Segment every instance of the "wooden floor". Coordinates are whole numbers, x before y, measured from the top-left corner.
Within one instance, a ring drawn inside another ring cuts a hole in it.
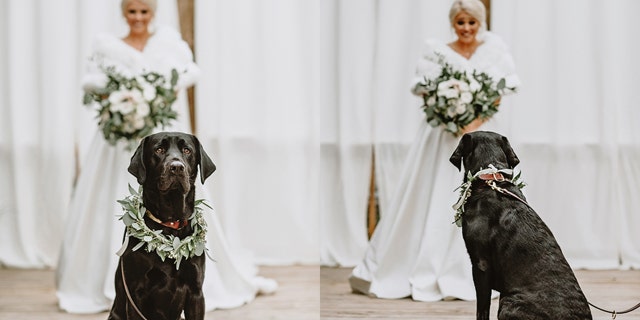
[[[285,267],[261,267],[260,274],[277,280],[279,284],[279,290],[273,295],[259,296],[252,302],[242,307],[226,310],[217,310],[207,313],[206,320],[228,320],[247,319],[266,320],[367,319],[474,319],[475,302],[449,301],[428,303],[414,301],[410,299],[384,300],[351,293],[347,279],[351,268],[334,268],[311,266],[287,266]],[[107,318],[107,313],[87,315],[71,315],[58,310],[54,286],[54,272],[50,270],[30,270],[0,269],[0,320],[37,320],[41,319],[54,320],[103,320]],[[588,300],[602,307],[620,310],[625,309],[640,302],[640,270],[634,271],[575,271]],[[619,320],[640,320],[640,309],[631,313],[617,316]],[[612,319],[609,315],[593,309],[594,319]],[[497,299],[492,302],[492,319],[496,319]]]
[[[259,296],[252,302],[239,308],[224,310],[217,310],[207,313],[205,319],[210,320],[266,320],[273,319],[294,320],[319,319],[320,310],[319,267],[315,266],[289,266],[285,267],[260,267],[260,275],[275,279],[279,285],[278,291],[271,295]],[[73,315],[59,311],[55,294],[54,283],[54,270],[28,270],[0,269],[0,320],[107,320],[107,313],[84,315]]]
[[[464,319],[475,319],[475,302],[456,301],[426,302],[417,302],[410,299],[387,300],[371,298],[367,296],[351,293],[348,281],[351,269],[341,268],[321,268],[321,319],[436,319],[441,320]],[[576,271],[576,275],[589,301],[606,309],[624,310],[640,302],[640,270],[635,271]],[[617,320],[640,320],[640,308],[632,313],[617,316]],[[611,319],[611,315],[592,309],[594,319]],[[498,300],[493,299],[491,309],[491,319],[496,319]]]

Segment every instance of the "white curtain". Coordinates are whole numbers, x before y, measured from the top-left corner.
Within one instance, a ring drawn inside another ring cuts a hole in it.
[[[319,89],[323,92],[320,97],[321,141],[320,191],[322,199],[320,204],[321,262],[325,265],[352,265],[357,263],[367,244],[366,213],[372,162],[372,117],[373,87],[375,48],[375,38],[377,3],[369,0],[322,2],[325,12],[320,37],[322,57]]]
[[[317,35],[319,1],[279,0],[252,0],[216,1],[196,1],[196,58],[203,71],[203,76],[196,89],[197,119],[196,132],[217,165],[218,169],[208,184],[215,205],[230,245],[236,249],[249,249],[254,255],[254,261],[265,264],[317,263],[319,254],[319,158],[320,146],[318,142],[320,91],[317,77],[320,57]]]
[[[65,226],[66,211],[73,189],[74,177],[96,127],[93,113],[83,106],[80,81],[93,37],[97,32],[114,32],[123,34],[128,30],[120,11],[120,0],[62,0],[56,1],[34,0],[5,0],[0,2],[0,103],[1,112],[0,121],[0,224],[6,228],[0,234],[0,265],[25,268],[55,267]],[[177,6],[174,0],[161,0],[156,18],[158,22],[177,26]]]
[[[556,1],[494,0],[492,4],[492,30],[501,36],[511,47],[523,85],[521,93],[503,99],[498,121],[484,128],[497,131],[509,137],[522,161],[520,168],[529,186],[524,190],[529,200],[553,231],[573,267],[596,269],[638,267],[640,252],[640,239],[635,229],[640,223],[639,215],[633,212],[639,206],[640,176],[639,141],[631,130],[640,118],[640,111],[636,108],[639,92],[633,88],[638,81],[639,62],[631,55],[639,49],[633,33],[633,13],[638,11],[640,3],[629,0]],[[337,46],[338,57],[359,56],[358,63],[373,58],[369,69],[359,69],[352,63],[346,66],[335,59],[336,69],[347,70],[336,86],[354,97],[359,93],[344,85],[350,79],[360,79],[359,88],[370,88],[371,122],[375,152],[378,197],[382,216],[394,188],[409,145],[414,138],[418,124],[424,117],[419,108],[421,102],[410,94],[408,85],[424,39],[430,37],[453,41],[454,35],[449,26],[448,13],[450,2],[378,0],[353,4],[361,6],[348,16],[336,15],[333,32],[347,39],[351,30],[357,30],[359,46]],[[360,234],[357,228],[347,229],[348,222],[363,218],[364,203],[350,187],[357,182],[355,171],[349,170],[350,180],[333,180],[330,188],[323,188],[323,199],[337,208],[341,201],[351,201],[352,207],[343,207],[339,212],[321,211],[322,217],[341,217],[322,229],[322,263],[348,265],[360,257],[356,249],[346,252],[344,248],[358,248],[361,243],[353,234]],[[337,119],[330,131],[340,136],[334,145],[349,150],[348,140],[358,137],[358,132],[341,130],[344,124],[356,122],[344,115],[357,114],[359,105],[336,100],[340,117],[330,113],[328,118]],[[342,165],[346,159],[365,166],[368,162],[343,152]],[[340,167],[336,167],[333,177],[341,177]],[[349,240],[339,248],[329,246]],[[369,14],[375,10],[375,19],[371,23]],[[341,2],[339,8],[343,9],[351,6]],[[337,90],[336,98],[345,94]],[[372,53],[368,46],[371,42],[374,47]]]
[[[635,55],[640,48],[634,29],[634,16],[640,9],[640,2],[629,0],[606,1],[602,0],[527,1],[493,0],[493,30],[504,36],[511,45],[518,70],[523,82],[522,91],[512,98],[513,105],[509,118],[512,143],[521,160],[522,175],[528,185],[525,190],[530,202],[551,228],[573,268],[623,268],[640,266],[640,236],[637,231],[640,221],[638,213],[640,182],[640,141],[635,128],[640,118],[640,92],[636,87],[639,80],[640,63]]]
[[[77,51],[69,49],[78,46],[78,38],[69,35],[78,32],[75,23],[76,11],[72,1],[19,1],[0,2],[0,61],[1,65],[0,78],[0,175],[0,223],[3,227],[0,237],[0,265],[19,267],[43,267],[55,264],[57,257],[67,202],[70,196],[73,179],[73,114],[78,105],[79,90],[75,77],[79,68]]]
[[[196,131],[220,168],[208,185],[231,245],[255,252],[257,262],[273,264],[310,263],[351,266],[360,259],[366,244],[366,203],[373,145],[381,210],[386,206],[408,148],[422,119],[419,100],[410,95],[408,87],[424,38],[453,39],[447,17],[450,1],[397,0],[200,0],[196,2],[196,59],[205,74],[196,88]],[[574,268],[640,267],[640,215],[635,213],[640,205],[640,142],[633,130],[640,117],[640,90],[636,89],[640,61],[633,56],[640,46],[635,39],[634,13],[640,11],[640,2],[633,0],[492,0],[492,27],[511,47],[523,84],[521,92],[504,100],[500,115],[507,124],[499,130],[509,137],[521,160],[526,196],[554,232]],[[93,35],[99,32],[125,32],[118,0],[6,0],[0,2],[0,200],[0,225],[7,227],[0,235],[0,264],[23,267],[54,266],[74,177],[95,127],[94,115],[81,105],[80,79]],[[177,26],[175,0],[160,0],[157,21]]]

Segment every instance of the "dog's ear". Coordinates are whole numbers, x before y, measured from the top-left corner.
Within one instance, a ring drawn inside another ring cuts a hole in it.
[[[502,149],[505,154],[507,158],[508,165],[512,168],[513,168],[521,162],[513,150],[507,138],[503,136],[502,139]]]
[[[146,180],[146,169],[144,161],[144,147],[147,137],[146,137],[141,140],[139,145],[131,158],[130,164],[127,171],[137,178],[138,184],[143,185]]]
[[[201,181],[204,185],[205,180],[216,170],[216,166],[205,151],[202,145],[197,138],[198,137],[193,136],[193,139],[197,146],[199,154],[198,164],[200,165],[200,173]]]
[[[469,135],[465,134],[462,138],[458,144],[457,148],[454,151],[449,160],[453,165],[457,167],[459,171],[461,170],[462,166],[462,159],[465,152],[465,151],[470,143],[470,139],[471,139]]]

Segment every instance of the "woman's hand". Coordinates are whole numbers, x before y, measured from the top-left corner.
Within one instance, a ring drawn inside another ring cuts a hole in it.
[[[467,125],[461,129],[459,136],[461,136],[467,133],[475,131],[486,121],[486,119],[478,118],[477,118],[471,122]]]
[[[466,126],[462,128],[459,134],[460,137],[466,133],[472,132],[478,130],[481,125],[489,119],[477,118],[474,120]],[[499,106],[501,100],[500,96],[494,103],[495,106]]]

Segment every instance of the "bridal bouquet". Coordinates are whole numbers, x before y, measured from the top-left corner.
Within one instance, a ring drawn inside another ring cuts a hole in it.
[[[423,96],[424,102],[422,107],[426,115],[426,121],[433,127],[443,126],[445,130],[455,135],[461,134],[461,129],[477,118],[488,119],[498,111],[499,98],[508,90],[516,90],[512,88],[507,88],[504,77],[497,82],[485,73],[474,71],[471,75],[464,71],[455,70],[450,64],[446,63],[442,55],[438,55],[439,58],[437,62],[442,68],[440,75],[434,79],[424,78],[424,82],[418,83],[414,89],[415,93]]]
[[[123,140],[128,143],[127,148],[133,149],[140,138],[152,133],[153,129],[160,125],[164,127],[177,117],[177,113],[170,107],[177,98],[175,88],[178,78],[178,72],[174,69],[169,80],[157,72],[149,72],[133,77],[127,77],[117,72],[114,67],[101,67],[102,71],[106,74],[108,80],[105,87],[85,93],[83,101],[86,106],[93,102],[97,104],[98,124],[106,140],[112,145],[116,145],[118,141]]]

